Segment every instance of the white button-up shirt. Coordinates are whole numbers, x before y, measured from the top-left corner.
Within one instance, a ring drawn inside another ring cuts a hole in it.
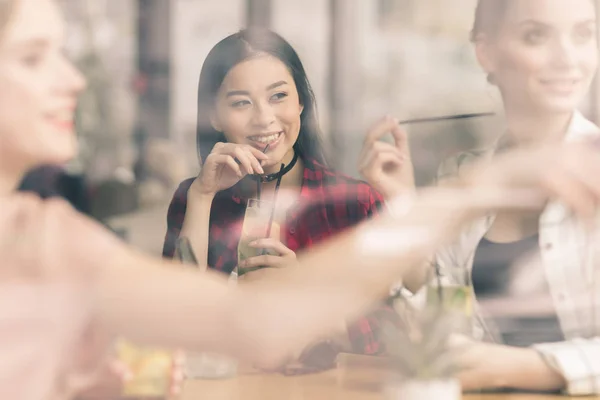
[[[543,273],[527,279],[545,279],[549,285],[552,305],[558,317],[566,342],[538,344],[534,346],[549,364],[561,373],[568,382],[566,393],[573,395],[600,394],[600,258],[594,259],[594,250],[599,249],[600,241],[594,239],[562,203],[555,201],[548,203],[539,220],[539,237],[542,268]],[[461,233],[454,244],[437,253],[436,260],[442,271],[453,266],[462,266],[472,270],[476,248],[493,223],[495,216],[490,215],[477,221]],[[485,151],[464,153],[443,163],[437,176],[441,180],[456,176],[460,173],[460,169],[472,161],[492,156],[494,148]],[[600,129],[577,111],[572,119],[565,137],[565,141],[577,141],[600,136]],[[500,342],[500,337],[488,321],[484,321],[480,313],[476,313],[475,333],[479,338]]]

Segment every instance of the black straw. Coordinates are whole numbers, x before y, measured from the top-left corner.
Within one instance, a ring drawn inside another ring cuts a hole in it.
[[[473,118],[493,116],[497,114],[493,112],[487,112],[485,113],[476,113],[464,114],[445,116],[424,118],[412,119],[401,121],[400,120],[399,125],[414,124],[419,123],[434,122],[450,120],[466,119]]]
[[[282,178],[282,175],[280,175],[276,183],[273,201],[273,204],[269,221],[269,224],[267,230],[267,238],[270,237],[272,224],[273,223],[278,193]],[[281,164],[280,171],[281,172],[285,166],[285,164]]]
[[[266,238],[269,238],[271,234],[272,226],[272,225],[274,221],[275,209],[276,211],[278,193],[280,186],[283,174],[279,174],[276,184],[275,189],[272,205],[272,208],[269,220],[266,234]],[[285,164],[282,163],[280,169],[280,173],[285,168]],[[263,250],[263,255],[266,255],[266,250]]]
[[[260,200],[261,200],[262,183],[262,179],[259,179],[255,182],[257,182],[257,199]],[[263,150],[262,153],[265,154],[268,150],[270,146],[270,144],[267,144]],[[260,202],[258,206],[260,207]]]
[[[440,303],[440,305],[443,305],[443,301],[444,297],[441,279],[441,273],[439,264],[436,261],[434,265],[434,270],[435,272],[437,285],[438,299]]]

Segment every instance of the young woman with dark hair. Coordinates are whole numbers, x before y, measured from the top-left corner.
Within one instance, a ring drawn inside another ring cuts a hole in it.
[[[198,93],[197,145],[202,167],[198,177],[184,181],[176,191],[168,213],[168,230],[162,255],[169,257],[174,256],[176,239],[183,235],[189,238],[200,262],[211,268],[228,273],[238,269],[244,280],[257,279],[282,267],[295,265],[296,254],[378,213],[382,203],[380,195],[367,184],[335,172],[328,167],[322,146],[314,94],[301,61],[293,47],[279,35],[269,30],[253,28],[240,31],[220,41],[208,54],[200,75]],[[258,196],[257,184],[261,186],[261,200],[274,200],[277,179],[282,180],[275,222],[270,237],[249,244],[269,251],[243,260],[238,260],[238,248],[247,201]],[[392,307],[385,307],[352,325],[349,330],[341,323],[338,344],[343,350],[371,354],[381,353],[384,349],[379,340],[379,325],[382,318],[395,319]]]

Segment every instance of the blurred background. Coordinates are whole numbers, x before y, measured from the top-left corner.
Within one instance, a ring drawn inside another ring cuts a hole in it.
[[[89,88],[82,98],[77,121],[82,155],[68,167],[68,174],[83,183],[89,198],[88,211],[141,249],[159,255],[166,228],[166,208],[179,182],[198,173],[199,168],[195,145],[196,93],[200,69],[207,53],[222,38],[246,26],[263,26],[271,28],[286,38],[299,53],[316,93],[322,127],[333,167],[357,177],[356,163],[363,139],[370,125],[387,113],[402,119],[461,113],[500,111],[497,92],[487,82],[475,59],[469,36],[476,0],[75,0],[60,0],[69,21],[68,51],[89,80]],[[430,183],[441,160],[462,149],[484,146],[502,131],[501,116],[457,123],[434,123],[411,126],[409,132],[418,185]],[[598,90],[596,86],[580,109],[594,121],[598,123]]]

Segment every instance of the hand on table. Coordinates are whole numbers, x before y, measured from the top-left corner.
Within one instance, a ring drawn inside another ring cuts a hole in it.
[[[547,365],[540,355],[532,348],[523,348],[473,341],[466,339],[461,339],[460,346],[465,346],[458,361],[463,368],[458,377],[464,391],[471,391],[483,389],[499,389],[506,388],[533,391],[554,391],[562,389],[566,384],[563,377]]]
[[[280,372],[285,375],[291,376],[296,375],[310,374],[325,371],[336,367],[336,359],[341,350],[341,348],[335,344],[335,342],[331,340],[325,340],[309,346],[305,349],[295,362],[288,364],[281,368]]]

